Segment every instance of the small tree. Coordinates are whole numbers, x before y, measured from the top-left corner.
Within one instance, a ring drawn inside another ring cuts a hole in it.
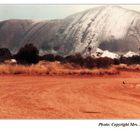
[[[95,59],[90,56],[89,56],[85,58],[84,61],[84,66],[87,68],[91,68],[89,69],[96,67],[96,64]]]
[[[56,62],[57,61],[63,62],[64,61],[64,57],[59,55],[56,55],[55,58]]]
[[[51,62],[55,61],[55,55],[53,54],[47,54],[43,56],[42,55],[42,60],[51,61]]]
[[[8,59],[11,59],[12,57],[11,53],[8,48],[0,48],[0,61],[2,62]]]
[[[102,58],[102,57],[95,59],[97,69],[98,68],[107,68],[113,64],[114,63],[113,59],[106,57]]]
[[[18,62],[18,63],[25,64],[34,64],[38,63],[39,59],[39,52],[37,48],[32,44],[27,44],[23,47],[22,47],[16,55],[15,57]]]
[[[120,59],[116,58],[112,59],[114,60],[114,65],[119,65],[120,63]]]
[[[84,59],[81,55],[80,53],[75,53],[77,54],[66,56],[65,58],[65,62],[72,63],[74,63],[81,66],[81,68],[84,64]]]

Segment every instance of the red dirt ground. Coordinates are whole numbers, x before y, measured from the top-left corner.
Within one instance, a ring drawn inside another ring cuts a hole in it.
[[[48,118],[69,118],[67,119],[75,118],[79,119],[86,118],[97,118],[95,119],[104,118],[140,118],[140,73],[136,72],[121,72],[121,74],[116,76],[106,76],[100,77],[94,76],[90,77],[80,76],[35,76],[11,75],[0,76],[0,118],[30,118]],[[125,84],[122,84],[124,80]]]

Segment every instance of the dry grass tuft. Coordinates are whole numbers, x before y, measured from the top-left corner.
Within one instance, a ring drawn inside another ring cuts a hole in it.
[[[128,66],[124,64],[113,66],[109,68],[105,69],[101,68],[99,69],[95,68],[93,69],[81,68],[78,66],[72,64],[66,63],[68,64],[63,64],[59,62],[52,62],[42,61],[37,64],[32,65],[28,66],[23,65],[19,65],[1,64],[0,67],[0,74],[19,74],[36,75],[100,75],[98,76],[107,75],[115,75],[120,73],[120,71],[140,71],[140,65],[134,65]]]
[[[116,70],[127,71],[136,71],[140,72],[140,65],[139,64],[135,65],[131,65],[122,64],[114,66],[114,68],[118,69]]]
[[[66,64],[62,64],[59,62],[50,62],[42,61],[37,64],[32,65],[28,66],[22,65],[17,65],[1,64],[0,67],[0,74],[19,74],[36,75],[100,75],[98,76],[105,75],[112,75],[119,74],[119,70],[114,67],[113,67],[106,69],[91,69],[81,68],[77,66],[68,63]]]

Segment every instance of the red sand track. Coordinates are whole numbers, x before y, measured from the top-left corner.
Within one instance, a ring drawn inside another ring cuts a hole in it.
[[[93,77],[88,77],[52,76],[21,76],[23,75],[0,76],[0,118],[140,118],[140,73],[124,72],[117,76]],[[122,84],[124,80],[125,84]]]

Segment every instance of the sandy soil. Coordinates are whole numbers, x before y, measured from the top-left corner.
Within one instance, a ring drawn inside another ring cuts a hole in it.
[[[58,76],[37,76],[9,75],[0,76],[0,118],[69,118],[67,119],[76,118],[97,118],[95,119],[104,118],[140,118],[140,73],[136,72],[122,72],[120,75],[114,76],[95,77],[95,76],[90,77]],[[124,80],[125,84],[122,84]]]

